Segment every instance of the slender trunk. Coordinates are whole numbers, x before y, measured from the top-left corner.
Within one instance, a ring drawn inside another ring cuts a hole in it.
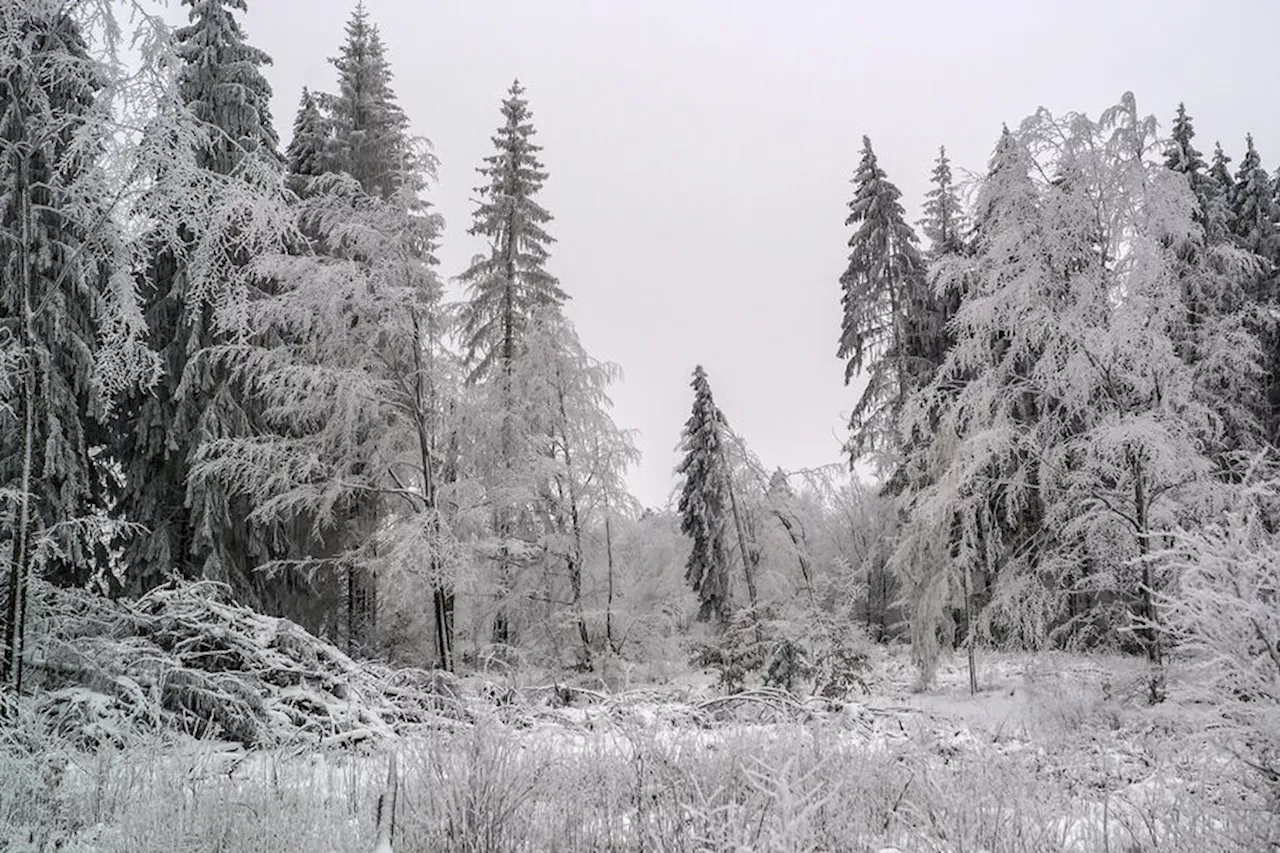
[[[515,350],[515,307],[516,269],[515,256],[517,240],[514,230],[515,220],[514,209],[510,209],[508,217],[504,248],[505,278],[503,297],[503,322],[502,371],[504,386],[502,438],[502,466],[509,469],[511,449],[510,445],[511,411],[513,404],[511,397],[511,379]],[[507,609],[506,597],[509,592],[511,569],[507,539],[512,533],[505,512],[499,507],[497,531],[503,541],[499,551],[498,580],[500,598],[494,618],[492,637],[494,643],[507,644],[510,640],[510,625]]]
[[[435,412],[435,397],[429,366],[423,362],[424,350],[432,345],[431,336],[423,334],[419,316],[415,311],[412,315],[414,334],[414,357],[418,380],[414,383],[415,403],[415,416],[423,481],[423,497],[424,509],[429,515],[428,523],[433,539],[430,560],[437,664],[440,669],[452,672],[454,668],[452,622],[453,594],[442,581],[443,568],[437,552],[442,531],[438,508],[435,457],[432,448],[430,420]]]
[[[563,383],[557,390],[557,400],[561,422],[570,516],[573,540],[571,552],[567,561],[571,587],[571,599],[577,630],[582,646],[585,664],[589,667],[592,661],[592,655],[589,633],[582,607],[582,557],[583,551],[581,522],[574,477],[574,473],[568,428],[568,418]]]
[[[1139,459],[1131,453],[1130,464],[1134,477],[1134,501],[1138,552],[1142,567],[1141,574],[1141,584],[1138,597],[1138,611],[1142,624],[1139,628],[1146,658],[1153,669],[1149,682],[1149,700],[1152,705],[1164,699],[1164,678],[1162,670],[1162,650],[1149,560],[1150,546],[1148,524],[1148,510],[1143,467]]]
[[[755,577],[755,570],[758,559],[758,554],[753,542],[748,548],[748,541],[736,498],[736,493],[730,476],[728,486],[731,509],[739,541],[740,555],[741,553],[757,642],[763,642],[763,633],[759,619],[760,615],[757,609],[758,601],[758,595]]]
[[[813,588],[811,567],[803,537],[798,533],[792,520],[782,510],[775,508],[773,511],[790,539],[795,549],[801,575],[805,585],[807,594],[812,602],[813,596]]]
[[[614,596],[614,563],[611,532],[611,513],[606,499],[605,514],[605,530],[607,565],[607,592],[605,617],[606,639],[609,648],[612,653],[617,655],[619,650],[614,640],[612,619]]]
[[[20,504],[18,526],[14,536],[9,576],[4,665],[5,680],[18,694],[22,687],[26,611],[31,554],[32,497],[31,492],[35,450],[35,413],[37,398],[37,367],[34,349],[35,337],[32,292],[33,287],[30,251],[31,229],[31,201],[29,193],[28,159],[24,156],[19,160],[17,195],[19,206],[20,238],[18,256],[22,309],[19,349],[24,365],[23,395],[24,427],[23,459],[20,486]]]
[[[965,563],[963,588],[966,626],[966,642],[969,684],[971,696],[977,694],[977,686],[975,652],[975,639],[974,616],[972,604],[972,567],[967,559]]]

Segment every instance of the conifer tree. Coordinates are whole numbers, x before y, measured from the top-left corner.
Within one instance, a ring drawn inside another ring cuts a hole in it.
[[[905,220],[899,191],[879,166],[868,137],[863,137],[862,159],[852,180],[855,188],[846,225],[857,226],[849,241],[849,265],[841,277],[843,320],[837,357],[848,360],[845,371],[846,385],[860,372],[866,375],[867,385],[850,419],[851,436],[847,446],[851,463],[868,452],[887,450],[893,443],[897,417],[906,398],[928,372],[912,355],[913,315],[923,307],[924,263],[916,247],[917,237]]]
[[[1254,145],[1252,134],[1246,137],[1246,152],[1237,171],[1230,198],[1231,225],[1240,247],[1260,257],[1268,269],[1280,260],[1280,223],[1275,198],[1276,189],[1269,174],[1262,166],[1261,159]],[[1262,279],[1268,277],[1265,270]]]
[[[916,367],[920,385],[926,384],[943,360],[953,341],[948,325],[958,309],[964,289],[954,282],[938,291],[931,279],[927,285],[919,288],[913,300],[909,323],[912,333],[909,337],[908,353]],[[931,178],[932,188],[927,192],[921,229],[930,244],[924,258],[934,265],[945,259],[958,259],[968,255],[965,234],[968,227],[964,210],[955,187],[945,147],[941,147]]]
[[[193,220],[206,213],[190,202],[193,196],[220,192],[245,174],[246,158],[278,164],[277,141],[268,106],[271,90],[260,69],[271,59],[250,45],[232,10],[246,11],[246,0],[182,0],[189,9],[190,24],[175,31],[178,95],[183,107],[205,126],[195,150],[195,172],[177,175],[185,186],[180,215],[189,221],[166,225],[184,245],[179,249],[162,233],[148,238],[157,245],[143,273],[145,313],[152,348],[160,354],[163,376],[151,393],[131,395],[121,409],[115,450],[125,470],[125,488],[119,505],[126,518],[147,526],[148,532],[127,544],[125,562],[131,567],[125,590],[137,595],[174,574],[185,577],[208,576],[230,581],[240,594],[257,585],[250,577],[256,534],[244,524],[245,507],[231,507],[218,492],[188,489],[191,458],[203,441],[249,432],[252,418],[239,392],[199,354],[217,341],[215,311],[236,285],[226,266],[198,276],[192,274],[193,249],[203,228]],[[226,264],[245,269],[252,255],[233,235],[222,254]],[[230,231],[248,231],[247,223],[228,226]],[[212,195],[205,195],[204,206],[214,205]]]
[[[1201,152],[1195,148],[1192,140],[1195,135],[1191,117],[1186,112],[1185,104],[1180,102],[1175,117],[1168,146],[1165,150],[1165,166],[1171,170],[1188,176],[1189,184],[1200,205],[1197,217],[1202,222],[1207,210],[1205,202],[1207,198],[1206,182],[1208,165],[1202,158]]]
[[[540,308],[559,308],[567,299],[556,278],[544,270],[552,237],[544,229],[553,216],[535,200],[548,176],[537,156],[541,148],[531,140],[536,132],[522,85],[515,80],[501,108],[505,121],[493,139],[496,150],[478,170],[487,183],[477,189],[480,199],[469,233],[486,238],[490,243],[489,255],[477,257],[459,279],[468,287],[468,300],[462,311],[462,330],[472,381],[483,379],[495,371],[508,372],[533,314]]]
[[[932,188],[926,193],[921,230],[930,243],[928,254],[930,258],[951,254],[962,254],[965,248],[966,217],[954,183],[949,159],[944,146],[939,148],[939,155],[931,175]]]
[[[1234,182],[1229,168],[1232,158],[1225,154],[1220,142],[1216,142],[1213,159],[1207,171],[1207,176],[1211,184],[1213,193],[1219,201],[1222,214],[1222,226],[1225,230],[1221,235],[1210,233],[1206,235],[1213,239],[1223,239],[1227,237],[1231,228],[1231,218],[1230,201],[1234,188]]]
[[[1230,222],[1236,245],[1257,257],[1258,268],[1246,278],[1245,299],[1257,317],[1256,330],[1265,361],[1266,377],[1262,417],[1267,436],[1273,443],[1280,435],[1280,330],[1272,314],[1280,305],[1280,206],[1276,201],[1276,188],[1269,174],[1263,167],[1251,135],[1246,137],[1246,152],[1239,166],[1230,198]]]
[[[78,22],[62,3],[39,1],[0,5],[0,468],[0,578],[5,593],[0,621],[0,685],[20,691],[29,579],[35,572],[60,585],[108,584],[106,496],[110,474],[101,450],[107,439],[107,415],[117,391],[133,377],[129,366],[154,369],[154,360],[139,358],[136,290],[123,272],[126,253],[111,220],[112,189],[97,161],[111,137],[110,108],[97,100],[108,83],[106,68],[92,59]]]
[[[681,447],[685,454],[675,472],[685,478],[677,509],[681,516],[681,531],[692,539],[692,548],[687,562],[686,579],[700,599],[699,620],[715,619],[720,624],[727,623],[731,610],[729,576],[730,552],[728,523],[731,517],[729,469],[725,456],[725,419],[713,400],[711,389],[704,369],[699,364],[695,369],[691,385],[695,394],[692,412],[682,432]]]
[[[293,128],[293,134],[286,151],[286,166],[290,175],[303,182],[324,172],[324,157],[329,144],[329,126],[320,108],[319,98],[304,86]],[[295,180],[295,191],[301,193],[304,187]]]
[[[404,188],[414,194],[424,188],[424,168],[409,131],[409,120],[398,104],[391,85],[393,75],[378,28],[370,20],[364,5],[359,2],[346,26],[346,38],[338,56],[329,60],[338,71],[338,93],[324,98],[332,133],[329,141],[326,171],[344,171],[353,176],[368,193],[386,199]]]
[[[179,95],[198,120],[218,130],[210,136],[208,148],[201,152],[200,165],[220,174],[230,174],[245,155],[260,151],[275,153],[278,143],[269,108],[272,91],[260,69],[272,63],[267,53],[250,45],[232,10],[247,12],[247,0],[181,0],[189,8],[190,24],[175,31],[175,52],[181,63],[179,73]]]

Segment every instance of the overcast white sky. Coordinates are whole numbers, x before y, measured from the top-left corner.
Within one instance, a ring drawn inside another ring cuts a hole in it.
[[[1218,138],[1238,162],[1246,131],[1252,131],[1267,168],[1280,164],[1280,111],[1275,68],[1280,1],[1208,2],[1109,0],[955,2],[724,0],[524,0],[366,0],[396,73],[396,92],[416,132],[433,140],[442,168],[429,197],[446,218],[441,272],[452,278],[483,245],[467,235],[478,163],[491,149],[501,99],[515,76],[526,86],[550,178],[540,200],[554,214],[551,270],[573,298],[567,309],[590,353],[623,366],[626,378],[614,391],[616,422],[639,430],[644,461],[630,476],[634,493],[647,505],[664,504],[674,485],[675,445],[692,403],[688,382],[695,363],[706,366],[720,408],[767,465],[792,469],[837,461],[856,390],[842,386],[843,366],[835,357],[847,230],[843,224],[861,135],[867,134],[915,218],[939,144],[946,144],[956,166],[982,170],[1003,122],[1014,124],[1038,106],[1096,114],[1128,90],[1166,127],[1179,100],[1185,100],[1206,154]],[[243,21],[251,41],[273,56],[274,114],[282,139],[288,140],[301,86],[332,92],[334,56],[355,0],[251,0]]]

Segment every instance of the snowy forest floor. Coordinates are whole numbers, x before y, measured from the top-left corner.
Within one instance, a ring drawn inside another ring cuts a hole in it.
[[[1247,771],[1213,745],[1211,717],[1184,701],[1175,675],[1166,703],[1147,705],[1143,666],[1129,658],[1053,654],[980,656],[980,694],[971,698],[962,656],[944,663],[935,688],[917,693],[904,651],[880,651],[869,674],[868,692],[843,703],[798,700],[760,689],[732,699],[717,693],[699,672],[623,692],[564,691],[472,676],[459,680],[466,718],[334,747],[254,749],[208,740],[161,739],[89,752],[51,746],[36,754],[0,745],[0,850],[132,851],[363,851],[372,848],[375,801],[384,784],[388,751],[397,751],[402,779],[395,840],[396,851],[1015,851],[1263,851],[1280,846],[1280,814],[1249,786]]]

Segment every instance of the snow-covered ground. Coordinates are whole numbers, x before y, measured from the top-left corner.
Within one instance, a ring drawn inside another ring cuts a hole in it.
[[[1241,769],[1215,747],[1199,710],[1180,700],[1175,679],[1169,701],[1153,708],[1142,701],[1144,670],[1134,659],[1061,655],[982,656],[978,695],[970,696],[962,657],[944,664],[934,689],[914,691],[914,675],[903,655],[887,653],[874,663],[869,692],[840,703],[795,700],[767,690],[726,701],[699,672],[615,695],[577,689],[564,705],[552,689],[525,689],[494,705],[478,677],[462,682],[474,723],[335,749],[245,750],[227,745],[193,741],[75,755],[37,787],[56,820],[44,822],[45,843],[67,850],[363,850],[371,846],[374,803],[385,778],[387,750],[398,751],[403,779],[396,850],[776,850],[1025,851],[1269,850],[1278,840],[1276,816],[1242,783]]]

